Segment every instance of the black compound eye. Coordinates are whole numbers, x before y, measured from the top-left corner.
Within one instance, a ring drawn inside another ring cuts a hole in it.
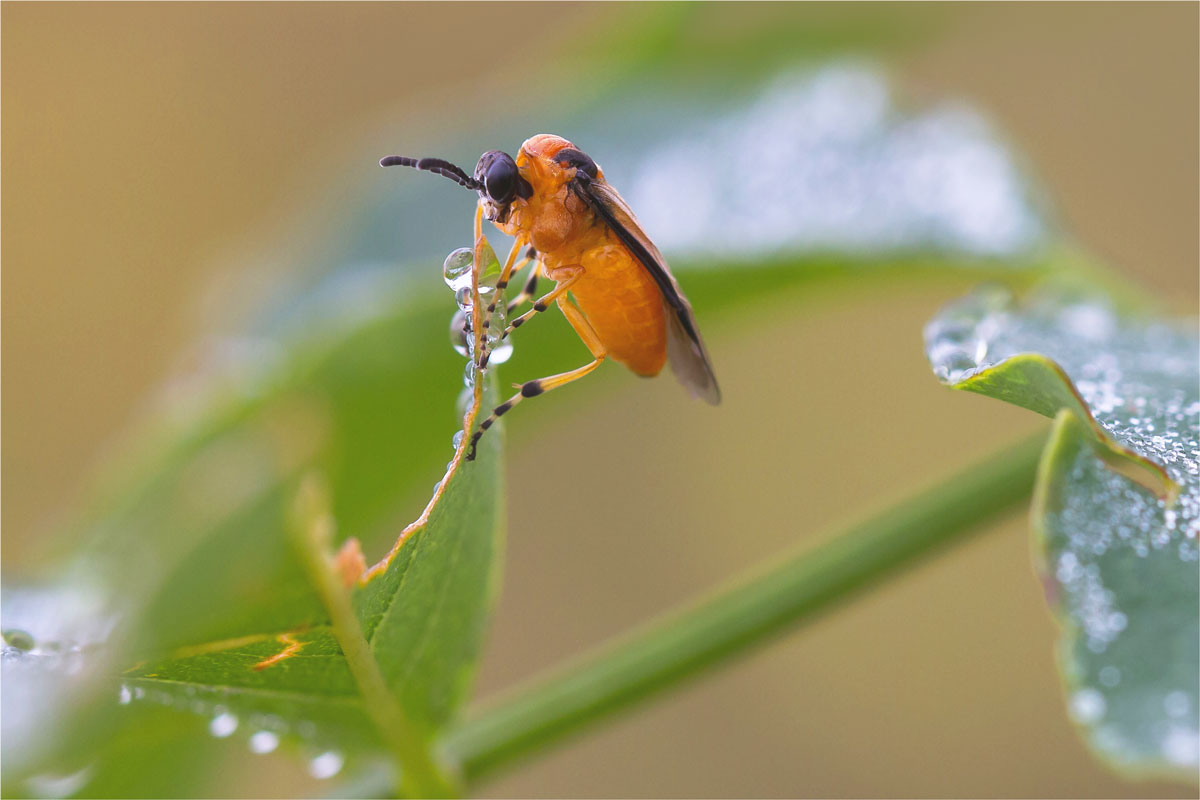
[[[488,196],[496,203],[506,203],[512,200],[517,188],[518,174],[517,167],[513,159],[505,154],[499,154],[487,167],[484,178],[485,188]]]

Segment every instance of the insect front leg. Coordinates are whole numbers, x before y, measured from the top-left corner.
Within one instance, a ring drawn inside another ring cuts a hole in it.
[[[531,247],[523,260],[517,265],[517,257],[524,247],[526,242],[525,237],[521,236],[516,239],[503,266],[495,288],[492,293],[491,301],[484,311],[481,327],[486,339],[487,331],[491,323],[491,318],[502,294],[507,287],[513,273],[520,270],[537,254]],[[481,364],[487,363],[485,359],[481,357]]]
[[[577,380],[595,370],[606,359],[607,351],[585,316],[561,293],[557,299],[557,304],[590,351],[594,360],[588,364],[570,371],[527,382],[520,385],[520,391],[499,406],[480,424],[480,428],[473,434],[466,457],[469,461],[474,460],[477,445],[486,430],[490,428],[500,416],[504,415],[525,398],[534,397]]]

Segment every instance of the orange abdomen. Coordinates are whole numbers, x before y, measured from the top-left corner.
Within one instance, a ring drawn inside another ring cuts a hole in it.
[[[570,288],[578,307],[590,323],[611,357],[641,376],[654,376],[660,372],[666,360],[666,323],[661,292],[654,280],[626,248],[618,244],[607,244],[582,252],[580,260],[585,274]]]

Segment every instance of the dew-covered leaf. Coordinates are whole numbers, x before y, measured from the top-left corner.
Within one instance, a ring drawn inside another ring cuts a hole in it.
[[[469,227],[470,197],[445,182],[407,170],[332,195],[357,211],[345,219],[339,250],[314,249],[313,262],[292,264],[299,286],[277,287],[274,303],[237,336],[211,340],[168,387],[139,437],[106,472],[104,485],[75,531],[67,582],[98,586],[99,596],[87,619],[117,620],[114,633],[84,671],[82,712],[63,712],[64,725],[101,759],[91,773],[100,782],[124,774],[128,795],[154,784],[154,759],[123,771],[141,712],[154,715],[159,738],[173,741],[238,723],[225,740],[246,740],[260,730],[310,742],[308,748],[372,749],[376,744],[327,626],[328,620],[284,534],[284,519],[300,476],[315,469],[328,479],[340,536],[361,539],[369,560],[381,555],[426,500],[449,455],[464,364],[446,345],[452,306],[431,263]],[[867,275],[874,282],[954,281],[1034,272],[1054,257],[1017,162],[981,116],[959,104],[912,110],[895,103],[882,71],[860,63],[840,62],[749,87],[718,87],[714,96],[646,90],[565,113],[560,128],[601,162],[668,254],[709,337],[733,312],[806,285],[843,283],[859,292]],[[486,610],[493,542],[474,532],[464,539],[451,514],[500,517],[498,476],[482,477],[495,463],[480,460],[477,485],[451,483],[429,526],[406,543],[388,573],[358,593],[355,600],[386,678],[414,719],[431,730],[443,725],[465,692]],[[577,366],[587,352],[562,319],[550,314],[521,330],[519,378],[530,378]],[[440,143],[446,156],[514,146],[531,132],[522,118],[463,128],[471,143]],[[753,142],[766,135],[780,169],[767,177]],[[599,395],[620,370],[601,370],[579,401]],[[37,618],[12,619],[6,602],[4,626],[30,625],[35,641],[48,639]],[[710,164],[699,172],[672,169],[691,158]],[[47,715],[39,726],[51,740],[60,730]],[[174,732],[164,707],[183,710]],[[500,438],[492,436],[480,455],[491,458]],[[288,653],[260,671],[254,666]]]
[[[1200,350],[1195,321],[1174,323],[1118,314],[1104,297],[1046,289],[1020,301],[1005,290],[984,288],[944,309],[926,328],[927,353],[937,377],[956,388],[987,394],[1057,418],[1040,470],[1033,519],[1036,553],[1048,596],[1064,625],[1059,652],[1070,716],[1080,725],[1091,748],[1109,763],[1130,774],[1172,774],[1194,780],[1200,757],[1200,574],[1196,536],[1200,530]]]

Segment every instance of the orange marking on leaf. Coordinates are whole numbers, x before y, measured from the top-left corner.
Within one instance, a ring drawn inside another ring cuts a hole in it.
[[[225,650],[239,648],[271,638],[271,634],[253,634],[245,636],[178,648],[170,653],[171,659],[183,659]]]
[[[411,536],[425,527],[433,510],[440,500],[447,486],[464,459],[470,440],[468,433],[472,430],[482,403],[484,379],[480,374],[475,382],[471,403],[464,417],[463,429],[464,434],[446,471],[429,502],[419,517],[401,531],[391,549],[381,560],[362,572],[358,580],[359,585],[364,585],[384,574],[400,549]],[[482,234],[482,204],[476,210],[474,229],[475,235],[474,262],[471,289],[473,319],[481,319],[481,303],[478,284],[479,266],[482,262],[484,238]],[[483,346],[482,326],[474,326],[474,353],[480,353]]]
[[[278,641],[285,645],[284,649],[275,655],[261,661],[254,665],[253,669],[256,671],[261,671],[297,654],[302,648],[304,643],[298,640],[290,633],[284,633],[277,637]]]
[[[352,588],[366,570],[366,563],[359,539],[352,537],[345,541],[335,557],[334,564],[337,572],[340,576],[344,587],[348,589]]]

